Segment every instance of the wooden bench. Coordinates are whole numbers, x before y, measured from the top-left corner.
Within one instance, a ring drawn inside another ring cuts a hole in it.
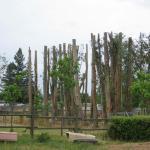
[[[78,133],[70,132],[66,132],[66,135],[69,140],[73,142],[86,142],[93,143],[97,143],[97,140],[95,136],[93,135]]]
[[[0,141],[17,141],[17,133],[15,132],[0,132]]]

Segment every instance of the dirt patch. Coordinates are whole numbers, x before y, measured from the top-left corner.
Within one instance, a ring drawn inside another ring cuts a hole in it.
[[[117,144],[109,145],[108,149],[111,150],[150,150],[150,142],[144,142],[142,143],[131,143],[121,144]]]

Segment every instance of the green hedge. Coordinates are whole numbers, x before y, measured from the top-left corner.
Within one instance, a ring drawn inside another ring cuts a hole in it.
[[[113,117],[110,122],[110,128],[109,126],[108,134],[110,137],[111,138],[117,140],[115,139],[122,140],[131,141],[146,140],[150,140],[150,116],[132,116],[130,117]]]

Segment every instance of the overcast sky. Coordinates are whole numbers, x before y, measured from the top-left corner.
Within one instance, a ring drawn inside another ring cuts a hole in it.
[[[0,55],[5,55],[9,59],[13,58],[14,55],[20,46],[22,48],[24,53],[27,54],[28,47],[30,46],[32,50],[38,49],[39,56],[39,62],[42,62],[42,54],[43,46],[47,44],[50,48],[53,44],[57,44],[65,42],[71,42],[72,38],[76,38],[78,43],[88,43],[90,40],[90,33],[92,32],[96,34],[98,33],[102,33],[105,31],[110,31],[117,32],[121,31],[129,36],[137,37],[140,32],[150,33],[150,0],[0,0]]]

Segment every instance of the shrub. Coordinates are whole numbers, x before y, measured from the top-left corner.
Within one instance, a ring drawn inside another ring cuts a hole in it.
[[[46,142],[50,139],[50,135],[49,137],[48,133],[41,133],[38,137],[38,139],[37,137],[38,142],[42,143]]]
[[[110,126],[108,132],[109,137],[113,139],[116,139],[129,141],[146,140],[150,140],[150,116],[133,116],[129,117],[114,117],[111,119]]]

